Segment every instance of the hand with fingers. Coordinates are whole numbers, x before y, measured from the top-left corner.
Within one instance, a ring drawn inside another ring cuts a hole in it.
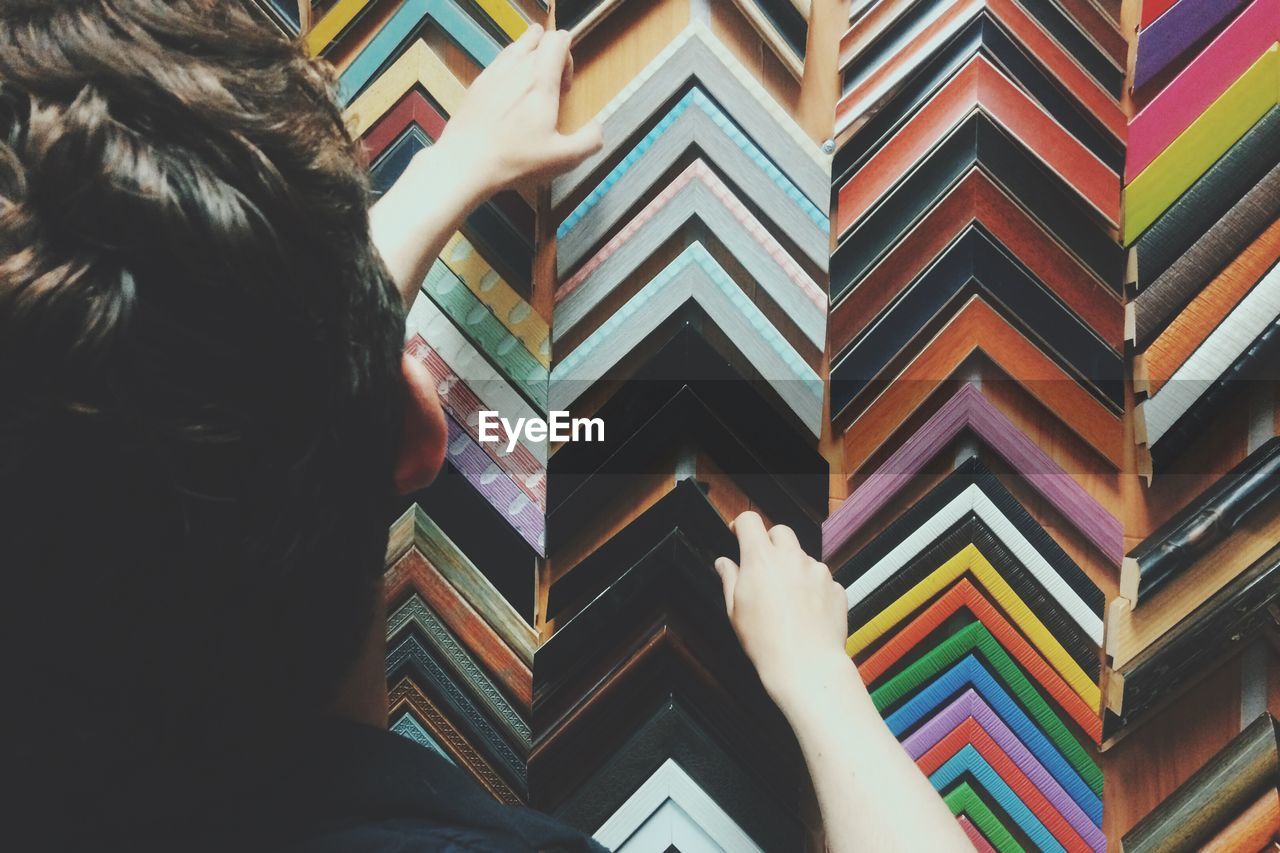
[[[450,161],[486,182],[481,194],[490,194],[498,190],[539,184],[573,167],[600,149],[602,140],[599,124],[592,122],[568,135],[557,130],[561,97],[572,85],[573,70],[569,34],[565,31],[545,32],[541,26],[533,25],[516,41],[505,49],[472,83],[460,108],[451,117],[439,143],[450,151]]]
[[[728,616],[746,652],[774,700],[782,707],[811,690],[810,675],[828,671],[835,665],[849,666],[845,651],[847,607],[844,589],[832,579],[828,567],[803,551],[793,530],[780,524],[767,529],[758,513],[747,511],[737,517],[732,526],[740,544],[740,560],[737,564],[723,556],[714,565],[722,580]]]
[[[969,851],[973,849],[944,802],[881,718],[845,648],[847,632],[847,602],[845,590],[833,579],[827,567],[803,552],[793,531],[781,525],[767,529],[758,513],[744,512],[732,524],[741,551],[738,564],[723,556],[716,561],[730,621],[764,686],[790,722],[810,772],[824,824],[826,849],[832,853],[859,851]]]

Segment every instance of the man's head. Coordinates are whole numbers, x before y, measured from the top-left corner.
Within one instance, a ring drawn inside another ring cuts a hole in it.
[[[401,362],[403,308],[368,235],[366,180],[320,67],[252,21],[238,3],[215,0],[0,0],[0,554],[9,631],[5,665],[22,722],[61,730],[70,752],[145,753],[321,704],[329,698],[359,649],[374,612],[406,402]]]

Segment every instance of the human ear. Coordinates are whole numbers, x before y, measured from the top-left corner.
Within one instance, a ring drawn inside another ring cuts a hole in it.
[[[402,377],[405,384],[405,402],[404,425],[397,450],[394,477],[398,494],[405,495],[423,489],[433,481],[443,465],[448,441],[446,418],[431,374],[420,361],[405,353],[402,357]]]

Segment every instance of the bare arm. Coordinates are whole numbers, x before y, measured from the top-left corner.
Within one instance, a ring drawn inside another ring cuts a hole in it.
[[[452,115],[439,141],[417,154],[402,176],[371,210],[371,226],[374,240],[407,305],[411,305],[434,259],[471,211],[497,191],[525,184],[535,184],[569,169],[601,147],[600,127],[592,123],[570,135],[556,130],[561,96],[571,85],[572,75],[568,33],[562,31],[546,33],[536,24],[498,56],[472,84],[459,110]]]
[[[778,525],[767,531],[759,515],[747,511],[733,523],[740,545],[741,565],[722,557],[717,563],[732,624],[764,684],[793,727],[817,792],[829,850],[839,853],[858,850],[895,851],[972,851],[972,846],[944,803],[880,718],[852,661],[845,654],[847,607],[844,589],[832,579],[828,568],[804,553],[791,529]]]

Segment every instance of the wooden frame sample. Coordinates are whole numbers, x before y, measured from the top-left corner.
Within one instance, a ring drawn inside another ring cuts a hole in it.
[[[835,185],[839,184],[872,153],[892,139],[906,120],[924,106],[938,90],[945,86],[958,69],[976,56],[982,56],[1012,80],[1059,124],[1113,171],[1122,172],[1125,159],[1124,138],[1101,126],[1082,104],[1063,89],[1054,74],[1023,48],[996,18],[984,12],[976,16],[943,45],[931,54],[877,111],[843,135],[832,164]]]
[[[668,759],[674,760],[742,829],[766,850],[790,849],[803,841],[803,826],[781,806],[782,798],[770,789],[770,781],[755,774],[717,740],[716,735],[697,719],[698,709],[685,710],[683,699],[672,695],[661,702],[649,718],[579,786],[570,797],[556,806],[553,813],[557,819],[588,832],[600,827]]]
[[[962,578],[921,610],[894,634],[886,639],[873,653],[864,657],[858,665],[859,673],[868,684],[873,683],[945,625],[950,623],[962,609],[968,611],[977,621],[1067,713],[1087,735],[1097,742],[1101,740],[1100,691],[1062,650],[1058,661],[1051,665],[967,578]],[[1070,681],[1060,674],[1058,667],[1067,668],[1073,677]]]
[[[829,508],[829,463],[812,445],[806,433],[790,420],[777,413],[774,407],[734,365],[742,358],[715,344],[691,318],[663,339],[653,355],[621,386],[612,390],[608,400],[592,413],[610,425],[603,441],[568,443],[558,448],[547,464],[553,475],[549,485],[549,506],[554,510],[652,419],[653,414],[678,394],[690,390],[723,420],[734,424],[737,441],[763,459],[767,453],[771,476],[783,483],[790,494],[815,520],[824,517]]]
[[[612,368],[664,320],[690,301],[697,303],[744,352],[760,375],[773,385],[779,395],[816,438],[821,432],[823,381],[781,335],[700,243],[693,243],[552,369],[549,400],[554,409],[567,409],[592,384],[605,377]]]
[[[491,582],[416,503],[410,507],[391,525],[386,563],[388,567],[384,577],[388,595],[394,597],[403,584],[414,583],[414,588],[427,595],[422,585],[413,582],[412,565],[404,562],[404,557],[416,551],[427,565],[454,589],[462,598],[517,656],[525,668],[532,669],[538,634],[496,589]],[[443,614],[454,612],[451,608],[436,610]],[[472,632],[457,628],[469,638]]]
[[[907,82],[917,66],[959,34],[972,19],[985,13],[1000,22],[1029,53],[1037,58],[1072,96],[1118,139],[1124,139],[1126,119],[1117,99],[1118,92],[1109,92],[1083,69],[1079,63],[1013,0],[965,0],[959,3],[936,3],[943,10],[922,28],[900,27],[896,39],[884,38],[878,54],[858,53],[856,68],[852,63],[854,54],[847,43],[842,45],[840,65],[842,69],[843,93],[836,107],[836,134],[841,135],[862,125]]]
[[[1134,91],[1140,90],[1182,57],[1206,36],[1213,32],[1242,8],[1249,0],[1177,0],[1165,13],[1138,32],[1133,71],[1130,85]]]
[[[527,793],[518,786],[513,787],[504,777],[472,743],[467,735],[459,729],[448,716],[437,707],[429,696],[408,677],[404,677],[388,688],[390,716],[408,714],[421,726],[447,751],[452,762],[469,773],[498,801],[510,805],[522,805],[527,799]]]
[[[1193,499],[1186,507],[1153,532],[1125,558],[1121,573],[1120,594],[1134,605],[1144,602],[1175,577],[1186,570],[1211,548],[1226,538],[1255,510],[1280,489],[1280,437],[1273,437]]]
[[[1124,411],[1123,356],[1097,335],[1025,269],[1011,253],[993,240],[980,226],[972,226],[958,237],[910,284],[832,361],[831,372],[833,412],[845,408],[906,352],[918,351],[956,309],[976,296],[1020,323],[1031,338],[1081,385],[1118,415]]]
[[[404,0],[401,6],[351,61],[338,77],[338,97],[342,104],[349,105],[381,70],[394,60],[395,54],[428,19],[436,24],[478,65],[483,68],[493,61],[501,50],[501,45],[455,0]]]
[[[977,458],[971,457],[835,572],[835,578],[846,586],[851,609],[970,512],[976,514],[1056,600],[1097,646],[1102,643],[1102,613],[1105,603],[1103,593]],[[842,543],[824,542],[824,559],[829,560],[838,553]]]
[[[1275,720],[1267,713],[1253,722],[1185,782],[1170,796],[1124,835],[1122,843],[1125,853],[1154,853],[1158,851],[1191,851],[1210,839],[1218,828],[1251,804],[1266,786],[1274,787],[1274,781],[1280,770],[1280,748]]]
[[[615,161],[627,140],[635,138],[643,127],[650,126],[663,108],[688,85],[695,84],[710,96],[820,210],[826,208],[830,179],[830,160],[785,111],[703,24],[693,23],[678,35],[633,81],[597,114],[606,142],[603,149],[551,184],[552,206],[559,207],[565,199],[607,163]]]
[[[928,573],[929,560],[921,563],[928,574],[864,621],[860,618],[846,641],[846,652],[852,657],[861,659],[868,675],[882,672],[881,663],[871,663],[877,659],[887,663],[893,652],[884,636],[915,614],[945,600],[965,607],[985,622],[992,602],[1001,610],[990,621],[1000,620],[1015,625],[1033,646],[1085,703],[1089,715],[1097,720],[1100,704],[1096,648],[1092,657],[1094,664],[1090,673],[1064,646],[1058,637],[1039,617],[988,559],[978,545],[969,543]],[[996,560],[1002,567],[1009,564],[997,555]],[[928,553],[935,554],[942,546],[935,545]],[[890,597],[886,594],[877,598],[877,604]],[[860,608],[859,617],[871,608]],[[1087,732],[1091,724],[1080,723]]]
[[[980,659],[988,670],[1000,679],[1051,739],[1075,770],[1095,794],[1101,795],[1103,778],[1101,770],[1053,707],[1038,691],[1032,680],[1020,668],[981,622],[972,622],[930,647],[919,649],[920,655],[899,671],[871,689],[872,700],[881,713],[900,704],[905,698],[966,657]]]
[[[1105,837],[1100,828],[1072,799],[1040,761],[1027,748],[1019,737],[973,689],[967,689],[902,741],[903,748],[914,758],[923,755],[954,731],[967,729],[967,734],[974,737],[986,736],[1008,756],[1040,794],[1065,821],[1090,850],[1100,851],[1105,848]]]
[[[669,450],[682,444],[708,454],[716,466],[741,485],[744,492],[771,522],[792,527],[805,550],[813,554],[820,541],[820,522],[772,472],[769,464],[751,448],[744,444],[718,413],[686,386],[659,408],[640,430],[626,438],[621,447],[596,470],[587,476],[547,519],[553,550],[566,533],[580,533],[594,513],[617,501],[630,477],[639,476],[644,480],[663,470],[661,457]],[[678,462],[677,477],[684,475],[688,463]]]
[[[646,259],[693,222],[697,222],[725,248],[785,315],[791,318],[808,341],[819,350],[825,347],[827,298],[822,288],[809,276],[701,158],[691,162],[620,231],[572,276],[560,284],[555,293],[556,303],[553,319],[553,339],[559,339],[576,327],[603,300],[641,267]]]
[[[637,842],[641,849],[662,849],[666,846],[681,849],[717,849],[740,851],[761,851],[760,847],[705,793],[673,759],[668,759],[594,834],[594,839],[611,850]],[[668,803],[676,805],[674,810],[664,810]]]
[[[809,6],[808,0],[732,0],[735,6],[791,75],[798,81],[802,80],[807,41]],[[556,8],[556,27],[568,29],[575,45],[612,12],[623,4],[623,0],[558,0]]]
[[[1106,739],[1117,739],[1122,729],[1135,727],[1159,707],[1163,700],[1175,696],[1198,675],[1218,664],[1240,649],[1261,631],[1274,627],[1273,607],[1280,596],[1280,546],[1257,561],[1154,644],[1109,675],[1107,716],[1103,728]]]
[[[1092,759],[1048,705],[1015,668],[998,677],[972,654],[968,654],[924,685],[884,718],[888,727],[899,738],[925,718],[947,704],[957,695],[971,687],[990,706],[1092,821],[1100,826],[1102,813],[1101,793],[1101,775]],[[1012,688],[1001,683],[1006,680],[1018,683],[1016,691],[1011,695]],[[883,695],[896,695],[896,684],[893,691],[888,691]],[[912,676],[911,670],[904,670],[903,676]],[[1083,771],[1094,781],[1087,781]],[[906,684],[909,678],[898,683]]]
[[[1131,244],[1149,226],[1243,135],[1280,102],[1280,45],[1273,44],[1266,52],[1130,182],[1124,190],[1125,217],[1122,237],[1126,245]]]
[[[1149,285],[1168,269],[1217,222],[1227,215],[1234,205],[1260,182],[1277,161],[1273,153],[1280,148],[1280,106],[1271,110],[1250,129],[1137,239],[1132,252],[1133,276],[1139,288]]]
[[[768,217],[777,233],[784,234],[816,268],[825,269],[829,255],[829,221],[826,213],[811,202],[700,88],[694,85],[562,221],[557,228],[557,270],[561,278],[570,271],[613,230],[621,218],[638,203],[648,189],[691,150],[699,151],[738,191],[752,199],[762,216]]]
[[[453,680],[413,630],[403,631],[395,644],[388,646],[386,656],[387,684],[396,684],[405,678],[427,696],[433,704],[484,757],[487,763],[496,769],[508,784],[523,797],[527,795],[527,747],[510,741],[503,735],[476,701]]]
[[[1280,38],[1280,3],[1275,0],[1252,0],[1247,8],[1206,46],[1134,116],[1129,125],[1125,181],[1129,182],[1199,116],[1273,44]]]
[[[1267,273],[1173,374],[1159,392],[1138,404],[1136,430],[1139,442],[1148,446],[1154,452],[1170,436],[1167,448],[1182,439],[1177,428],[1208,395],[1213,385],[1230,379],[1231,374],[1240,369],[1241,359],[1250,359],[1252,349],[1280,317],[1280,265],[1275,265]]]
[[[442,530],[461,558],[466,560],[483,573],[498,595],[506,599],[532,627],[535,618],[536,574],[538,552],[476,488],[473,480],[455,466],[453,458],[446,454],[443,467],[429,488],[400,499],[399,505],[406,509],[416,503]]]
[[[1273,787],[1268,789],[1251,805],[1215,834],[1201,849],[1205,853],[1231,853],[1238,850],[1261,850],[1270,846],[1280,832],[1280,791]]]
[[[1274,494],[1240,520],[1237,528],[1205,550],[1190,566],[1174,575],[1154,600],[1158,604],[1133,606],[1128,598],[1117,598],[1109,607],[1106,651],[1111,669],[1122,670],[1146,649],[1159,642],[1160,638],[1175,630],[1180,622],[1189,618],[1203,603],[1228,586],[1248,567],[1263,559],[1275,542],[1280,541],[1280,495]]]
[[[1125,338],[1124,308],[1117,296],[1118,281],[1106,285],[1093,275],[980,168],[974,168],[949,190],[831,309],[829,326],[831,352],[840,353],[861,331],[959,235],[976,224],[1008,249],[1035,277],[1114,349],[1122,352]]]
[[[527,749],[531,747],[532,737],[528,719],[530,707],[521,708],[510,702],[469,651],[417,593],[413,593],[387,614],[387,647],[398,645],[401,636],[411,634],[423,641],[424,647],[450,671],[453,680],[468,691],[474,701],[487,708],[491,719],[499,726],[507,740]]]
[[[1077,202],[1074,192],[1057,177],[1045,172],[1022,148],[979,111],[940,141],[933,150],[855,225],[842,235],[830,263],[832,301],[838,300],[877,264],[913,225],[928,214],[937,201],[975,167],[979,167],[1035,217],[1102,282],[1121,282],[1124,253],[1097,219]]]
[[[481,302],[485,303],[504,326],[523,342],[526,348],[545,366],[550,365],[550,327],[540,314],[515,290],[493,268],[460,232],[452,236],[439,257]]]
[[[364,12],[373,0],[338,0],[316,23],[305,35],[304,40],[311,55],[319,55]],[[519,37],[529,25],[512,0],[472,0],[507,37],[513,40]]]
[[[1113,226],[1120,222],[1120,178],[1114,170],[1095,155],[980,52],[973,57],[896,129],[897,133],[854,170],[841,175],[837,203],[837,227],[840,234],[850,228],[950,129],[962,123],[975,110],[980,110],[1038,159],[1045,168],[1057,175],[1100,217]]]
[[[1095,4],[1073,0],[1051,5],[1030,0],[1020,3],[1026,13],[1034,17],[1040,27],[1073,55],[1085,55],[1088,59],[1078,59],[1079,64],[1087,70],[1104,86],[1111,86],[1117,93],[1123,82],[1124,64],[1129,48],[1116,20],[1108,19]],[[880,4],[855,23],[852,14],[850,27],[841,38],[840,59],[843,66],[850,57],[861,56],[890,30],[902,27],[901,20],[914,12],[925,25],[929,20],[918,13],[919,0],[894,0]]]
[[[1123,526],[1119,519],[1112,515],[1050,457],[1000,412],[975,385],[966,384],[852,492],[822,525],[825,541],[847,542],[933,459],[964,431],[971,432],[1013,468],[1040,495],[1116,566],[1121,564],[1123,552]]]
[[[1273,219],[1266,232],[1239,254],[1183,308],[1134,360],[1134,392],[1151,396],[1159,394],[1173,375],[1247,294],[1280,259],[1280,219]],[[1280,165],[1276,170],[1276,201],[1280,204]]]
[[[1270,171],[1157,278],[1141,290],[1132,302],[1133,338],[1136,348],[1144,352],[1156,341],[1171,320],[1199,295],[1227,284],[1250,278],[1256,283],[1262,272],[1248,273],[1276,244],[1276,221],[1280,216],[1280,160]]]
[[[530,665],[434,566],[416,547],[412,547],[389,566],[384,574],[385,601],[390,607],[411,596],[419,596],[468,648],[510,699],[522,708],[530,709],[532,702],[532,671]],[[506,616],[519,621],[519,615],[509,610]],[[532,658],[532,648],[526,648],[525,656]],[[495,595],[495,599],[505,606],[505,601]]]
[[[905,365],[895,365],[859,400],[850,401],[839,376],[831,377],[833,422],[853,420],[843,432],[849,470],[856,470],[892,434],[893,430],[980,351],[986,357],[1115,468],[1121,464],[1123,438],[1119,417],[1000,314],[976,294],[920,349],[902,355]]]

